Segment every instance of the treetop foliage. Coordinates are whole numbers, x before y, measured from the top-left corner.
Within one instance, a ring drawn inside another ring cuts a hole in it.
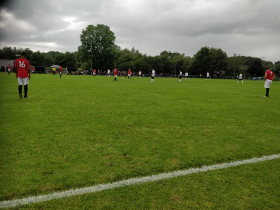
[[[178,75],[179,70],[187,72],[191,75],[205,75],[207,71],[212,75],[221,76],[235,76],[241,73],[245,76],[263,76],[265,71],[265,67],[269,66],[276,74],[280,74],[280,61],[276,62],[274,66],[272,62],[259,59],[234,53],[234,56],[229,57],[222,49],[203,47],[192,57],[176,52],[164,51],[155,56],[148,56],[140,52],[136,48],[128,49],[123,49],[115,44],[115,36],[108,26],[102,24],[88,25],[86,29],[83,29],[80,36],[81,44],[76,52],[67,52],[63,53],[56,51],[50,51],[46,53],[38,51],[33,52],[29,47],[25,49],[6,46],[0,50],[0,59],[6,59],[15,60],[24,50],[27,54],[27,58],[30,62],[32,66],[42,66],[49,67],[54,64],[70,68],[80,68],[86,70],[99,69],[105,71],[109,69],[117,68],[121,71],[126,71],[130,68],[134,73],[140,70],[145,74],[150,73],[153,67],[159,75],[159,73],[170,75]]]

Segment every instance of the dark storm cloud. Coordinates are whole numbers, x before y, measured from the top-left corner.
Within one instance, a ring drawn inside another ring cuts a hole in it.
[[[115,34],[117,44],[124,48],[135,48],[148,55],[155,55],[164,50],[179,52],[192,56],[203,46],[220,48],[225,51],[231,56],[235,53],[258,57],[264,57],[268,60],[276,61],[280,60],[279,52],[280,44],[278,40],[279,34],[280,16],[278,10],[280,6],[280,1],[276,0],[234,0],[230,1],[214,0],[156,0],[152,1],[146,0],[101,0],[97,1],[85,0],[81,1],[65,0],[58,1],[54,0],[47,1],[39,0],[27,0],[23,1],[7,1],[1,5],[0,34],[1,38],[0,47],[7,45],[25,47],[37,50],[47,51],[51,50],[66,51],[76,51],[80,43],[80,33],[90,24],[107,24]]]

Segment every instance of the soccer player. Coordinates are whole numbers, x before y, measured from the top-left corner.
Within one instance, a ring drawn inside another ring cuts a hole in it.
[[[116,67],[114,70],[114,81],[117,81],[117,77],[118,71]]]
[[[93,70],[93,76],[97,75],[96,74],[96,70],[94,68]]]
[[[30,66],[29,62],[26,58],[26,54],[27,53],[23,52],[21,53],[21,57],[16,60],[15,63],[15,69],[16,77],[18,80],[18,85],[19,98],[22,99],[22,85],[24,85],[24,98],[29,98],[27,94],[28,90],[28,85],[30,77],[31,72],[30,70]]]
[[[131,79],[131,69],[129,69],[128,72],[128,79]]]
[[[141,74],[142,74],[140,70],[139,72],[138,75],[139,73],[139,78],[141,78]]]
[[[267,71],[265,73],[265,81],[264,88],[266,88],[266,95],[263,97],[269,97],[269,90],[273,80],[274,80],[275,76],[275,75],[270,69],[270,67],[267,67]]]
[[[238,78],[238,82],[236,83],[239,83],[239,81],[242,81],[243,84],[243,77],[242,73],[240,73]]]
[[[210,81],[210,74],[207,70],[206,79],[207,82],[209,78]]]
[[[10,65],[9,63],[7,68],[8,72],[8,75],[10,75],[11,70]]]
[[[179,78],[178,82],[181,82],[182,75],[182,71],[180,69],[179,74]]]
[[[186,72],[185,75],[185,80],[188,79],[189,79],[188,72]]]
[[[60,73],[60,79],[62,75],[62,67],[60,65],[60,71],[59,69]]]
[[[151,82],[154,83],[155,71],[156,70],[152,69],[151,78]]]
[[[110,77],[111,73],[110,69],[108,69],[107,73],[108,77]]]

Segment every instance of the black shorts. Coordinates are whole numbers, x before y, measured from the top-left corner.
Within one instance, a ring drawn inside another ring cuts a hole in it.
[[[179,76],[179,79],[183,78],[181,77],[183,76]]]
[[[151,77],[151,79],[154,79],[154,77]]]

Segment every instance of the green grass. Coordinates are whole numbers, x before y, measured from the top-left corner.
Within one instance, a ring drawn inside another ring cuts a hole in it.
[[[19,100],[17,90],[17,81],[14,74],[8,75],[1,72],[0,79],[1,93],[0,97],[1,115],[1,144],[0,197],[1,201],[44,194],[117,181],[130,178],[145,176],[195,167],[258,157],[280,153],[280,109],[280,82],[273,82],[270,92],[270,98],[264,98],[263,81],[244,81],[244,84],[236,84],[237,80],[216,80],[192,79],[178,83],[178,79],[164,78],[155,78],[155,83],[151,84],[149,78],[134,78],[130,80],[118,78],[118,82],[113,82],[113,78],[103,77],[64,75],[60,79],[58,75],[32,75],[29,87],[29,99]],[[251,165],[200,174],[152,183],[111,190],[103,192],[25,206],[17,208],[44,209],[144,209],[185,209],[280,209],[280,161],[276,160]]]

